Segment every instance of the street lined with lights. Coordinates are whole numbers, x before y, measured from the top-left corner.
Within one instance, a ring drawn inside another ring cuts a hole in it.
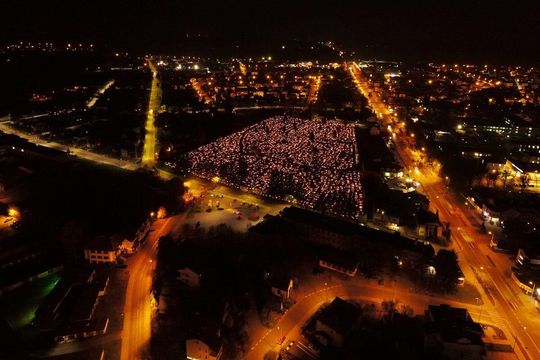
[[[157,69],[151,59],[147,59],[148,66],[152,73],[152,80],[150,92],[149,101],[146,124],[145,125],[145,134],[142,158],[141,162],[143,166],[151,168],[155,166],[157,159],[156,151],[157,145],[157,129],[155,125],[155,118],[159,110],[161,101],[161,87]]]
[[[527,318],[526,313],[521,313],[516,305],[527,307],[521,302],[498,269],[491,264],[481,250],[472,248],[466,238],[466,233],[473,234],[477,232],[477,224],[472,223],[469,219],[468,209],[463,210],[463,203],[457,200],[452,196],[438,196],[446,192],[446,186],[438,175],[438,169],[427,168],[424,174],[420,174],[412,159],[415,153],[409,145],[415,134],[410,134],[409,140],[402,136],[395,142],[397,152],[404,164],[410,168],[414,167],[418,176],[424,175],[429,181],[421,181],[424,191],[436,209],[440,211],[441,220],[456,223],[456,219],[460,219],[459,224],[452,233],[457,252],[461,253],[460,260],[468,266],[474,274],[474,278],[469,276],[469,281],[474,282],[485,294],[485,286],[480,286],[480,280],[474,280],[478,276],[475,269],[485,269],[482,281],[490,281],[490,297],[483,298],[495,299],[487,303],[491,312],[497,313],[506,320],[506,327],[512,336],[517,337],[522,352],[530,359],[540,358],[540,350],[527,328],[531,329],[530,322],[531,318]],[[379,120],[385,124],[394,124],[399,122],[396,116],[392,112],[381,100],[376,90],[368,88],[368,82],[362,79],[361,69],[357,64],[353,63],[348,66],[359,90],[368,100],[373,110],[378,116]]]

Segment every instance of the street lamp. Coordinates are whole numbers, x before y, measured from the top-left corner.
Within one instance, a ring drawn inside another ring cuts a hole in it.
[[[529,281],[529,284],[533,286],[532,289],[531,294],[531,296],[534,300],[534,291],[536,287],[536,285],[533,281]]]

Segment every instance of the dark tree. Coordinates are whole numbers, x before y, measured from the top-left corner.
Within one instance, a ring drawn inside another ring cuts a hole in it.
[[[439,283],[445,292],[450,292],[454,291],[457,284],[457,280],[460,274],[460,268],[458,264],[457,256],[454,250],[448,250],[440,249],[434,259],[434,264],[436,271],[436,276]]]

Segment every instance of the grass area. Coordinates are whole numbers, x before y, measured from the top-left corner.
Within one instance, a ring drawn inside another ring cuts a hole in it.
[[[23,286],[0,297],[0,305],[1,313],[4,318],[11,326],[15,330],[20,329],[30,324],[34,317],[34,314],[42,300],[49,294],[60,279],[60,274],[50,274],[43,278]]]

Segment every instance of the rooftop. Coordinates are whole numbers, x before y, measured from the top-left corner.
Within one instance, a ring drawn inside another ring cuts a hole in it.
[[[356,323],[361,313],[361,310],[352,304],[338,297],[336,297],[331,304],[324,308],[322,310],[317,320],[341,334],[345,334],[351,330],[351,329]]]
[[[467,310],[463,308],[456,308],[445,304],[439,305],[429,305],[428,309],[426,312],[429,322],[425,328],[427,333],[438,333],[444,342],[462,343],[464,339],[472,344],[483,345],[482,337],[483,335],[483,330],[480,324],[473,321]]]

